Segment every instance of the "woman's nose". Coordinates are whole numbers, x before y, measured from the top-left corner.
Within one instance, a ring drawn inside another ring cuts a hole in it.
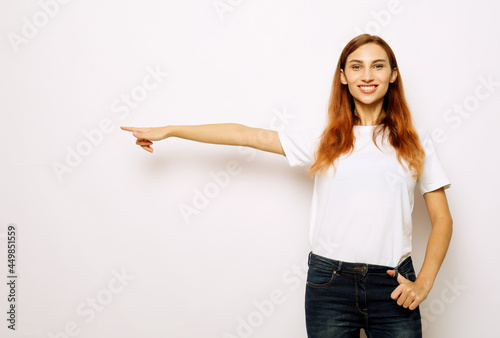
[[[371,68],[365,68],[364,72],[363,70],[362,79],[364,81],[372,81],[373,79],[373,73]]]

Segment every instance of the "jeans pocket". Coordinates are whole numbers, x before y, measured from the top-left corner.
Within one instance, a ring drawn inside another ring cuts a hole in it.
[[[404,266],[399,268],[398,270],[399,274],[400,274],[407,279],[413,282],[416,280],[416,274],[414,269],[413,264],[405,264]]]
[[[415,282],[416,278],[416,274],[415,272],[412,272],[408,273],[404,275],[406,279],[410,280],[411,282]]]
[[[334,282],[336,274],[336,271],[330,268],[312,263],[310,263],[308,271],[306,284],[311,287],[319,288],[324,287],[330,286]]]

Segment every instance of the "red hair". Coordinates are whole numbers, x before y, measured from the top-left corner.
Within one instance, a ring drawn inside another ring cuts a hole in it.
[[[334,162],[339,156],[350,153],[353,149],[355,137],[353,131],[353,126],[360,123],[360,118],[353,113],[355,108],[353,98],[349,91],[348,86],[341,83],[341,73],[344,69],[348,56],[361,46],[370,43],[374,43],[382,47],[387,53],[391,69],[398,69],[395,56],[389,45],[380,37],[363,33],[351,40],[345,47],[340,56],[334,76],[328,107],[328,118],[327,125],[322,134],[320,142],[315,154],[315,161],[309,170],[310,174],[322,173],[331,165],[335,168]],[[413,177],[419,177],[423,169],[423,160],[425,153],[413,124],[409,108],[404,95],[401,75],[399,71],[396,80],[390,84],[383,102],[383,111],[380,115],[379,120],[373,134],[373,140],[376,145],[376,136],[383,132],[388,132],[388,140],[396,151],[398,160],[401,164],[405,161],[412,173]]]

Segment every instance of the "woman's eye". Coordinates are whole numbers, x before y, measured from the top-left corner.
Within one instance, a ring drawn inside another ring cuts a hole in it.
[[[384,67],[383,66],[382,64],[378,64],[374,66],[376,69],[380,69]]]
[[[357,70],[359,70],[361,67],[358,65],[354,65],[353,64],[352,69]]]

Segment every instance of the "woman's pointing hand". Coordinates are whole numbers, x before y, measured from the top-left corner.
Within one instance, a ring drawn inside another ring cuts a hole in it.
[[[153,143],[152,141],[157,141],[162,140],[168,137],[166,131],[166,127],[143,128],[133,127],[123,127],[122,125],[121,129],[123,130],[132,132],[133,136],[137,138],[136,144],[140,146],[145,150],[151,153],[153,152],[153,148],[151,147]]]

